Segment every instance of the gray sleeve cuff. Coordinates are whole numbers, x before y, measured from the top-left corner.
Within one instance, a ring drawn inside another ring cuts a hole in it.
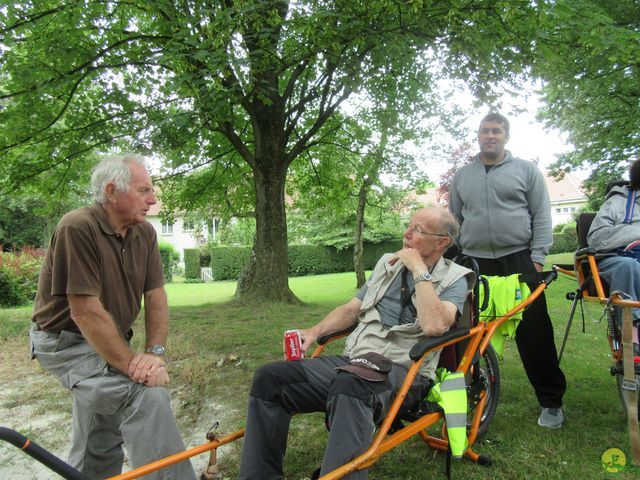
[[[540,264],[544,265],[546,257],[546,256],[543,252],[537,251],[532,251],[531,256],[532,261]]]

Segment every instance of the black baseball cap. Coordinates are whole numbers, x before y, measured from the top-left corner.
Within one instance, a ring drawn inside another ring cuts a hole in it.
[[[392,365],[392,361],[382,355],[375,352],[370,352],[357,356],[351,359],[349,364],[347,365],[336,367],[336,370],[342,370],[347,371],[363,379],[371,381],[384,381],[389,371],[391,371]]]

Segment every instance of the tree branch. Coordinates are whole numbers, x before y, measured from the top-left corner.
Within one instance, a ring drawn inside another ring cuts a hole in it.
[[[166,36],[138,35],[114,43],[98,52],[94,57],[72,69],[66,72],[57,74],[58,76],[33,85],[25,89],[0,96],[0,100],[14,97],[33,91],[60,80],[78,73],[91,65],[104,56],[112,50],[131,41],[143,39],[166,40],[171,37]],[[126,62],[121,65],[134,64],[137,62]],[[89,69],[89,71],[100,68],[97,66]],[[145,64],[145,62],[141,62],[141,64]]]
[[[67,5],[61,5],[59,7],[44,11],[36,14],[32,16],[27,16],[23,21],[19,21],[11,25],[0,30],[0,35],[3,35],[22,26],[36,21],[47,16],[60,12],[67,8]]]
[[[247,148],[241,138],[237,135],[232,126],[230,122],[226,121],[227,122],[221,122],[217,130],[218,131],[227,137],[227,138],[246,162],[253,168],[257,166],[254,155]]]

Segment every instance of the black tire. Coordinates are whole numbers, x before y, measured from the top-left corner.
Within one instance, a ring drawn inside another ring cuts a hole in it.
[[[479,396],[482,391],[486,392],[487,398],[480,422],[478,431],[478,435],[482,435],[486,433],[490,423],[495,415],[499,399],[500,389],[500,379],[499,362],[497,354],[490,343],[479,363],[475,368],[479,368],[479,375],[472,374],[472,383],[469,388],[468,397],[468,425],[470,426],[472,420],[475,413],[475,409],[479,401]]]

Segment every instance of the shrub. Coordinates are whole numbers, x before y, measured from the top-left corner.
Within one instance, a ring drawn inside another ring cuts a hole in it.
[[[200,249],[193,248],[191,249],[184,249],[184,256],[185,270],[184,274],[186,279],[191,279],[200,278]]]
[[[200,278],[185,278],[184,283],[188,284],[201,283],[206,283]]]
[[[577,249],[578,243],[576,228],[576,222],[568,222],[561,227],[557,225],[554,229],[553,238],[553,243],[549,253],[552,254],[568,252],[573,252]]]
[[[339,252],[334,247],[306,245],[293,245],[288,248],[289,262],[289,276],[301,276],[343,272],[350,270],[351,256],[351,251],[345,250]]]
[[[5,267],[0,267],[0,306],[5,307],[9,307],[18,306],[28,302],[27,298],[23,294],[20,288],[18,279],[12,271]]]
[[[161,256],[163,265],[164,277],[167,282],[172,282],[173,278],[174,271],[178,264],[180,259],[180,255],[170,243],[164,242],[160,242],[159,245],[160,256]]]
[[[0,306],[17,306],[25,304],[33,300],[37,289],[39,272],[44,256],[44,251],[28,248],[21,251],[9,252],[0,252]]]
[[[364,243],[363,262],[364,270],[372,270],[382,255],[386,253],[392,253],[402,249],[403,244],[402,240],[389,240],[378,243]],[[352,260],[350,269],[353,269]]]
[[[339,250],[330,246],[306,245],[290,245],[288,249],[289,263],[289,276],[302,276],[353,271],[352,248]],[[212,246],[210,250],[212,274],[215,279],[220,280],[237,279],[249,260],[252,251],[251,247],[220,247]],[[372,270],[379,258],[385,253],[394,252],[402,248],[402,241],[387,241],[370,245],[368,242],[364,247],[363,262],[365,269]]]
[[[210,249],[204,249],[200,251],[199,267],[210,267],[211,265],[211,254],[209,250]]]

